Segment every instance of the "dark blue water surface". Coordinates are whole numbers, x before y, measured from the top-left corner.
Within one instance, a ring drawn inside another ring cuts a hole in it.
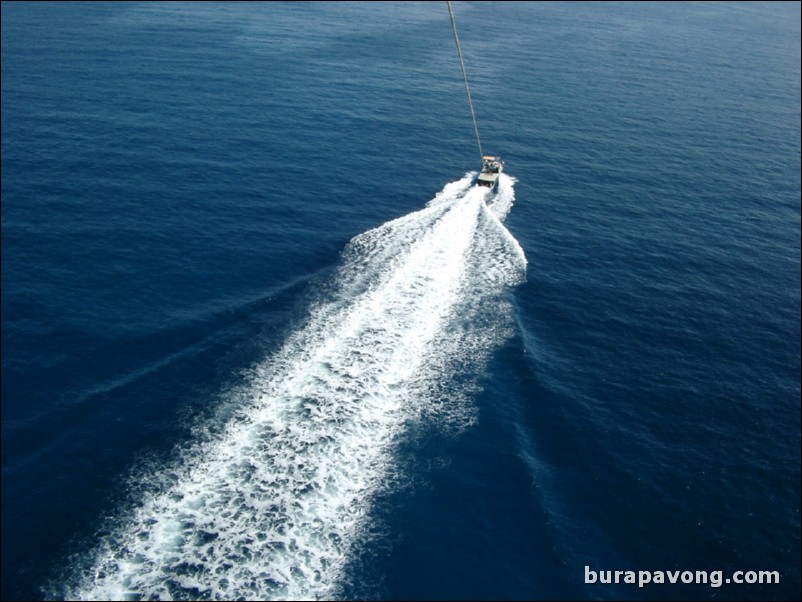
[[[454,3],[485,152],[501,153],[514,180],[485,203],[457,184],[420,215],[437,193],[479,165],[446,3],[9,3],[2,4],[2,595],[3,599],[301,597],[414,599],[798,599],[800,589],[800,3]],[[606,571],[777,571],[780,584],[585,584],[585,570]],[[401,223],[370,233],[342,251],[353,237],[404,215]]]

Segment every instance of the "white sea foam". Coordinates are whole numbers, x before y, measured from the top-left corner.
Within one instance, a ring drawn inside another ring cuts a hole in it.
[[[185,450],[181,461],[153,477],[160,485],[131,512],[123,512],[115,531],[106,535],[68,597],[88,599],[307,599],[336,597],[345,564],[369,523],[372,498],[394,477],[393,449],[411,421],[436,419],[444,424],[463,424],[472,418],[469,399],[451,379],[454,370],[474,371],[508,326],[502,292],[524,277],[526,261],[519,245],[501,223],[513,203],[513,179],[503,175],[497,195],[470,185],[471,175],[449,185],[425,208],[355,237],[347,247],[332,287],[313,305],[308,322],[291,335],[280,351],[255,367],[247,382],[234,393],[237,412],[219,433]]]

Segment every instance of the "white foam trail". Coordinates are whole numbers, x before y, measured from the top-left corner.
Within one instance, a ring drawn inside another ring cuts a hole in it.
[[[393,476],[393,449],[409,422],[435,416],[447,423],[471,418],[457,386],[450,382],[453,369],[480,361],[505,327],[501,292],[523,278],[526,260],[519,245],[501,223],[513,203],[513,179],[503,175],[498,195],[470,185],[471,175],[449,185],[424,209],[357,236],[343,252],[343,263],[329,292],[312,309],[309,322],[293,334],[277,354],[255,367],[247,383],[234,393],[240,409],[220,433],[184,451],[182,461],[155,474],[158,489],[120,522],[116,531],[106,536],[92,557],[91,567],[66,594],[69,599],[325,599],[335,597],[345,564],[368,524],[371,500]]]

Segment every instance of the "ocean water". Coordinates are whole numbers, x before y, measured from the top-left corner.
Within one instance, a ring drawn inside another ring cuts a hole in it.
[[[445,3],[9,3],[2,4],[2,599],[798,599],[800,591],[800,5],[796,3],[454,3],[485,152],[503,155],[508,167],[496,193],[470,186],[479,162]],[[586,583],[586,575],[614,571],[777,572],[780,583]]]

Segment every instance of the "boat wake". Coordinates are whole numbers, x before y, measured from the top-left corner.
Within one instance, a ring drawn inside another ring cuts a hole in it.
[[[133,510],[126,510],[83,564],[66,594],[69,599],[329,599],[337,597],[347,561],[369,530],[371,502],[398,474],[393,451],[415,421],[464,427],[474,416],[467,384],[456,384],[454,374],[477,375],[494,347],[509,334],[511,321],[504,290],[525,278],[526,259],[520,246],[502,224],[514,201],[514,180],[502,173],[497,194],[472,185],[470,175],[445,187],[425,208],[355,237],[345,249],[337,275],[312,305],[308,318],[275,354],[253,368],[244,384],[230,394],[235,413],[216,433],[183,450],[180,460],[153,473],[150,491]]]

